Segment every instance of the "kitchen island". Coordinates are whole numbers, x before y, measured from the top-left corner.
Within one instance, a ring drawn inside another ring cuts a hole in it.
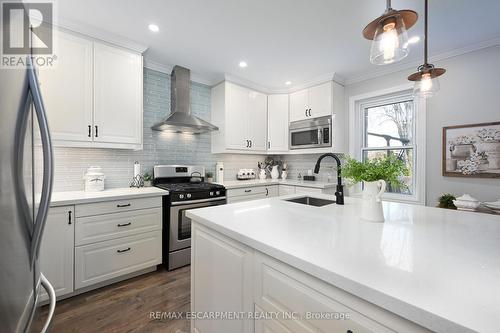
[[[498,316],[500,309],[500,216],[468,212],[462,212],[398,203],[384,202],[385,223],[376,223],[359,220],[360,200],[348,197],[344,206],[332,204],[320,208],[282,200],[302,195],[292,195],[194,210],[186,214],[192,221],[192,312],[221,311],[218,318],[192,320],[193,331],[200,333],[231,332],[462,332],[494,332],[498,330]],[[243,313],[265,313],[267,320],[233,320],[225,311]],[[317,194],[313,196],[332,200],[333,196]]]

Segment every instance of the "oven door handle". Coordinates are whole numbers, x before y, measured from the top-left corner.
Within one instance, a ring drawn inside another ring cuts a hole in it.
[[[185,201],[173,202],[172,201],[171,206],[190,205],[190,204],[205,203],[216,202],[221,201],[221,204],[226,201],[226,197],[225,196],[224,197],[212,198],[195,200]]]

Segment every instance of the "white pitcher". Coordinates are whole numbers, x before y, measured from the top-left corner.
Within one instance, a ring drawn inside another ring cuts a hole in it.
[[[271,178],[275,180],[279,178],[279,173],[278,166],[276,165],[272,167],[271,174]]]
[[[384,218],[383,209],[381,198],[386,189],[386,182],[383,180],[377,180],[379,181],[368,182],[364,182],[364,187],[362,193],[362,197],[363,199],[362,204],[361,219],[376,222],[384,222]]]

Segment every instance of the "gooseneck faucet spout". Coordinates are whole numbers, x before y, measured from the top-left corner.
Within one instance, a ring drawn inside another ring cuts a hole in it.
[[[334,158],[337,164],[337,183],[335,195],[336,197],[336,204],[343,205],[344,203],[344,194],[341,176],[341,163],[340,159],[336,154],[330,153],[325,153],[319,157],[317,161],[314,169],[314,173],[317,174],[319,173],[321,161],[326,157],[330,157]]]

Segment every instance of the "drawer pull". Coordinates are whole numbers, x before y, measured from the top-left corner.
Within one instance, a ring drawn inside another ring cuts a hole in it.
[[[129,203],[127,204],[121,204],[123,205],[118,204],[117,207],[120,208],[126,207],[130,207],[132,205]]]
[[[117,227],[123,227],[131,225],[131,222],[127,222],[129,223],[121,224],[117,224]]]
[[[243,192],[248,193],[252,191],[251,189],[248,189]]]
[[[131,249],[129,246],[128,248],[121,250],[117,250],[117,253],[122,253],[130,251]]]

